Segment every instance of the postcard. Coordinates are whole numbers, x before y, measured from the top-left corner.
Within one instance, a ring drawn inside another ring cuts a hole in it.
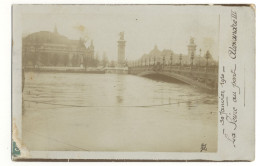
[[[35,161],[158,161],[254,161],[255,151],[255,5],[153,5],[149,4],[137,5],[22,5],[17,4],[12,6],[12,135],[12,159],[16,161],[30,160]]]

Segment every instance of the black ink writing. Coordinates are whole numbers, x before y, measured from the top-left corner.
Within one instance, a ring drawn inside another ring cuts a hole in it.
[[[237,19],[237,15],[236,11],[231,10],[231,18],[232,22],[231,26],[232,30],[231,28],[232,33],[231,42],[231,46],[229,46],[228,51],[229,57],[233,59],[236,59],[237,55],[237,29],[238,31],[237,24],[238,24]]]

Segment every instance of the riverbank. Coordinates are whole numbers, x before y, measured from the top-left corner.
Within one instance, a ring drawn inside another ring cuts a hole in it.
[[[90,67],[86,68],[80,67],[51,67],[45,66],[43,67],[26,67],[24,71],[29,72],[38,72],[61,73],[84,73],[101,74],[109,73],[112,74],[129,74],[128,71],[128,67]]]
[[[46,72],[53,73],[51,72],[56,73],[86,73],[101,74],[105,74],[105,70],[103,69],[90,69],[92,70],[88,69],[89,70],[78,68],[74,69],[70,68],[26,68],[25,71],[28,72]]]

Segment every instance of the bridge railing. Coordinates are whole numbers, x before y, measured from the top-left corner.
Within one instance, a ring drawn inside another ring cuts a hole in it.
[[[199,73],[204,73],[216,75],[218,74],[218,66],[189,66],[171,65],[148,65],[144,66],[139,66],[129,67],[129,71],[135,73],[146,71],[157,71],[174,72],[178,72],[178,73],[182,72]]]

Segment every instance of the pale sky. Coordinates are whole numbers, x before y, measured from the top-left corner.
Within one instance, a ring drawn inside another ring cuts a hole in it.
[[[159,50],[170,49],[177,53],[187,54],[187,47],[190,37],[194,37],[197,48],[197,54],[199,54],[199,49],[202,48],[202,54],[208,50],[210,51],[214,59],[218,60],[218,39],[219,17],[208,9],[212,8],[189,7],[158,5],[113,5],[80,5],[48,5],[44,6],[36,5],[28,5],[23,8],[22,23],[23,34],[27,34],[39,31],[53,31],[56,24],[59,33],[72,39],[86,38],[88,42],[85,44],[88,46],[90,41],[93,40],[96,52],[102,57],[104,51],[110,60],[117,60],[117,41],[119,38],[119,32],[124,31],[126,43],[126,59],[133,60],[140,58],[144,53],[148,53],[157,45]]]

